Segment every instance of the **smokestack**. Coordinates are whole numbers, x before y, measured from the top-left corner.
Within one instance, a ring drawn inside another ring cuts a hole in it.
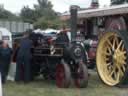
[[[70,7],[71,19],[71,23],[70,21],[71,25],[71,37],[72,39],[70,40],[74,41],[76,37],[77,31],[77,12],[79,7],[77,5],[73,5]]]

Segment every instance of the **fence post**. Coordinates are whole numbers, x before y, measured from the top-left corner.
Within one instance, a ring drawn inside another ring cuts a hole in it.
[[[3,96],[2,88],[2,84],[1,73],[0,74],[0,96]]]

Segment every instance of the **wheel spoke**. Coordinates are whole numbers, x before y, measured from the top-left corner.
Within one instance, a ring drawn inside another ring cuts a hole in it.
[[[124,65],[122,67],[124,73],[125,71],[126,70]]]
[[[122,77],[124,75],[123,70],[122,72],[121,66],[116,67],[118,68],[118,72]]]
[[[109,61],[109,58],[105,57],[105,60],[108,61]]]
[[[122,52],[125,48],[124,47],[124,45],[123,43],[121,50]]]
[[[110,47],[109,47],[107,47],[109,55],[110,53],[111,55],[112,51]]]
[[[115,70],[112,78],[115,80],[117,79],[117,72]]]
[[[112,66],[111,63],[108,63],[107,66],[108,70],[112,70]]]
[[[114,50],[116,45],[116,38],[114,36],[113,43],[112,49]]]
[[[123,53],[125,56],[126,52],[127,51],[125,51],[121,53]]]
[[[113,77],[111,76],[114,74],[115,70],[114,66],[113,68],[109,74],[109,77]],[[110,70],[109,69],[109,71],[110,71]]]
[[[107,66],[110,66],[111,65],[111,61],[110,63],[107,63]]]
[[[119,56],[119,58],[118,62],[120,62],[120,64],[126,64],[126,61],[125,60],[127,59],[125,55],[126,53],[126,51],[122,52],[120,52],[118,56]]]
[[[123,44],[123,40],[121,40],[116,50],[119,50],[122,44]]]
[[[121,65],[125,65],[126,64],[125,60],[122,60],[121,63]]]
[[[108,38],[107,42],[110,47],[114,47],[113,46],[110,40]]]
[[[120,80],[120,74],[121,73],[117,72],[117,78],[116,79],[118,83]]]
[[[106,57],[108,56],[104,54],[103,58],[106,62],[109,61],[109,57]],[[103,56],[103,53],[102,54]]]
[[[120,52],[120,56],[123,57],[121,56],[125,57],[127,56],[125,56],[126,52],[127,51],[122,51],[124,52]]]
[[[126,64],[125,59],[126,61],[126,56],[123,55],[122,58]]]

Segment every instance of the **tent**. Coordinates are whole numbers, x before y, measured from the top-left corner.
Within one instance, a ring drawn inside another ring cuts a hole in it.
[[[43,34],[45,31],[40,29],[36,29],[35,31],[34,29],[34,33],[39,33]]]
[[[45,30],[45,33],[52,33],[53,32],[58,33],[58,30],[48,28],[48,29]]]
[[[33,31],[36,33],[40,33],[42,34],[47,33],[45,34],[50,33],[59,33],[60,31],[61,30],[57,30],[49,28],[45,30],[37,29]]]

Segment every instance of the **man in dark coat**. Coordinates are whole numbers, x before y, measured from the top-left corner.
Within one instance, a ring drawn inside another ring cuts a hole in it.
[[[67,30],[65,28],[58,34],[56,42],[58,43],[62,43],[67,44],[69,43],[69,38],[67,34]]]
[[[0,70],[2,78],[2,82],[3,84],[6,83],[7,76],[8,74],[9,68],[11,61],[11,56],[12,52],[11,47],[10,49],[7,42],[3,42],[2,46],[0,46]]]
[[[18,82],[22,80],[23,79],[25,83],[26,83],[30,82],[31,78],[31,66],[30,62],[32,57],[31,51],[32,43],[30,39],[29,38],[29,32],[26,32],[23,37],[23,38],[20,43],[20,47],[17,55],[17,61],[16,59],[17,63],[16,72],[16,77],[15,78],[16,82]],[[23,73],[23,77],[22,75]]]

